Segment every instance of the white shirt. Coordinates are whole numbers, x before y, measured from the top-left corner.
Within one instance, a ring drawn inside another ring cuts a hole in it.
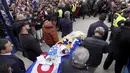
[[[11,55],[11,53],[6,53],[4,54],[0,54],[1,55]]]

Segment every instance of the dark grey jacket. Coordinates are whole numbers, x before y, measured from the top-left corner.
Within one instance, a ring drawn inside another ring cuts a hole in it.
[[[67,59],[64,61],[63,62],[61,65],[61,73],[89,73],[87,70],[83,69],[79,69],[75,68],[72,66],[70,61],[72,60],[69,59]]]
[[[84,42],[83,40],[83,45],[87,50],[88,48],[88,50],[90,54],[90,56],[87,62],[87,65],[92,67],[96,67],[100,64],[102,59],[103,53],[107,53],[108,49],[107,51],[108,47],[108,43],[107,42],[102,40],[102,38],[97,36],[92,36],[94,37],[89,37],[85,38]]]

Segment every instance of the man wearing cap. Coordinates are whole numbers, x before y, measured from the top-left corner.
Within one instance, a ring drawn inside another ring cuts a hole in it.
[[[104,35],[102,36],[102,40],[105,40],[105,42],[108,36],[108,28],[105,24],[104,22],[106,18],[106,13],[105,15],[104,13],[99,16],[99,21],[96,22],[90,25],[90,28],[89,26],[87,37],[92,37],[94,35],[94,31],[96,28],[101,26],[102,27],[105,29]]]
[[[36,57],[39,56],[42,52],[39,42],[37,41],[36,40],[29,32],[30,28],[28,24],[28,23],[21,21],[21,23],[20,21],[18,25],[20,25],[18,27],[20,30],[19,38],[22,50],[23,50],[23,55],[29,59],[30,60],[34,62],[35,60],[36,62]]]
[[[81,46],[77,48],[76,49],[72,55],[72,58],[71,59],[67,59],[64,61],[63,62],[61,65],[61,73],[89,73],[86,68],[86,61],[87,61],[89,57],[89,53],[87,49]]]
[[[0,62],[5,62],[8,63],[9,65],[11,65],[12,70],[13,69],[12,73],[25,73],[25,67],[23,61],[14,55],[11,54],[11,51],[12,51],[12,46],[14,45],[10,43],[7,39],[0,39]],[[0,73],[5,73],[5,72],[1,72],[2,70],[0,70]],[[1,69],[1,68],[0,68]]]
[[[94,31],[94,35],[91,37],[84,38],[86,39],[84,40],[82,45],[86,48],[87,48],[90,54],[90,56],[87,62],[86,63],[88,67],[88,71],[91,73],[95,73],[94,72],[96,69],[100,64],[102,60],[103,54],[103,53],[107,53],[108,45],[108,43],[107,42],[102,40],[102,38],[104,34],[105,31],[103,27],[97,27]]]

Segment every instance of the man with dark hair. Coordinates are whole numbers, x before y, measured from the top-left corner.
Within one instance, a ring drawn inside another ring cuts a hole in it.
[[[94,34],[94,30],[98,27],[100,26],[104,28],[105,30],[102,40],[105,40],[105,42],[108,36],[108,28],[105,24],[104,22],[106,18],[106,13],[105,15],[104,13],[99,16],[99,21],[96,22],[90,25],[90,28],[89,26],[87,37],[92,37]]]
[[[13,73],[25,73],[25,69],[23,61],[19,59],[19,58],[14,55],[11,54],[12,48],[13,45],[6,39],[0,39],[0,62],[6,62],[11,65],[12,69],[13,69]],[[4,73],[3,71],[2,73]],[[0,70],[1,70],[1,69],[0,68]],[[1,72],[0,71],[0,73],[1,73]]]
[[[4,62],[0,62],[0,73],[12,73],[12,71],[13,71],[11,67],[8,63]]]
[[[57,18],[56,17],[52,17],[50,20],[51,24],[52,23],[55,27],[57,23]]]
[[[28,24],[29,23],[22,22],[20,23],[19,23],[17,27],[20,29],[19,39],[20,41],[21,46],[23,51],[23,55],[29,59],[34,62],[35,60],[36,62],[36,58],[38,55],[39,57],[42,52],[39,42],[29,33],[30,27]]]

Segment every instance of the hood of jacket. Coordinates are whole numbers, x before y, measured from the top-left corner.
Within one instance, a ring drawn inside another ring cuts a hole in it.
[[[43,27],[48,28],[53,28],[54,27],[51,23],[47,23],[43,25],[45,26]]]

